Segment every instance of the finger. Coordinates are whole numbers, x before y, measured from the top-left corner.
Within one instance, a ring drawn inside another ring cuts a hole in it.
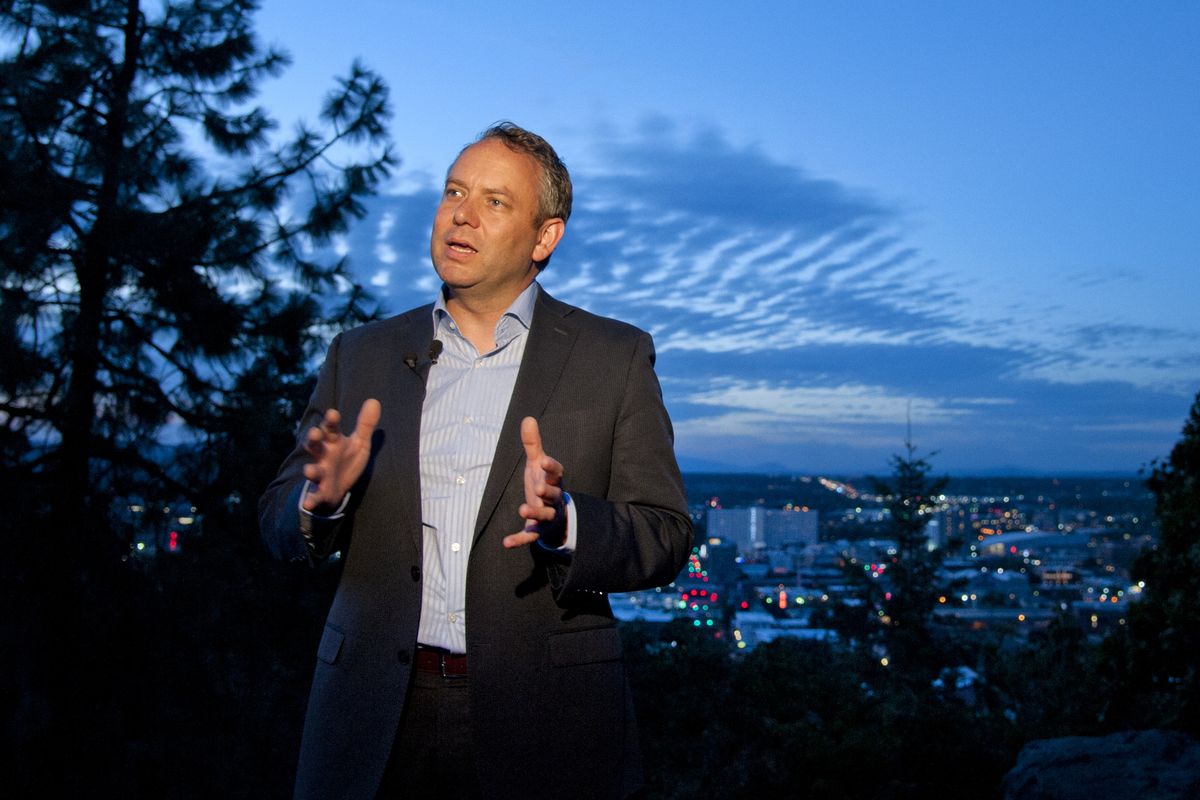
[[[318,444],[323,440],[324,433],[322,428],[314,426],[308,429],[305,436],[305,442],[306,446],[310,446]]]
[[[563,474],[563,468],[562,464],[552,457],[544,454],[539,461],[539,467],[546,473],[545,477],[545,481],[549,484],[556,486],[560,485]]]
[[[520,430],[522,442],[528,459],[537,464],[544,455],[539,427],[536,419],[532,417],[525,417],[522,421]]]
[[[324,433],[321,428],[316,427],[312,427],[307,432],[304,446],[307,453],[315,460],[319,459],[323,455],[325,448]]]
[[[321,484],[314,482],[309,491],[303,494],[301,504],[304,509],[311,512],[324,504],[328,503],[329,499],[322,490]]]
[[[543,503],[541,496],[543,481],[540,471],[534,464],[530,463],[526,467],[524,479],[525,504],[530,507],[541,507]]]
[[[518,513],[522,518],[535,523],[542,522],[550,522],[554,520],[557,515],[556,507],[548,505],[534,506],[527,503],[521,505],[518,510]]]
[[[358,415],[354,434],[358,439],[369,440],[381,417],[381,405],[379,401],[373,398],[369,398],[363,403]]]
[[[340,435],[340,425],[341,417],[339,412],[335,409],[328,409],[322,421],[321,428],[327,439],[332,439]]]
[[[545,505],[556,505],[561,504],[563,491],[560,486],[546,481],[536,481],[529,489],[526,499],[526,503],[534,507],[539,507]]]
[[[504,547],[510,549],[531,544],[539,538],[538,534],[533,532],[522,532],[506,536],[503,540]]]

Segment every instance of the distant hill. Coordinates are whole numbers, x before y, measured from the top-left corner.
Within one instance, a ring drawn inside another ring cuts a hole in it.
[[[687,473],[765,475],[822,475],[831,477],[860,476],[869,474],[886,475],[886,468],[869,472],[855,471],[850,472],[822,469],[798,470],[779,463],[767,462],[748,466],[744,466],[679,454],[678,461],[681,471]],[[1042,469],[1011,465],[1003,465],[983,468],[935,470],[935,473],[967,478],[1070,478],[1143,480],[1136,472],[1113,470],[1076,470],[1070,471]]]
[[[1039,505],[1053,503],[1061,508],[1084,508],[1111,513],[1135,512],[1149,514],[1153,511],[1153,498],[1140,477],[1132,475],[986,475],[951,475],[946,490],[946,495],[986,498],[1009,498],[1015,503],[1022,497]],[[694,505],[708,504],[714,497],[721,506],[728,508],[750,505],[781,507],[790,503],[825,510],[844,508],[862,503],[825,488],[817,478],[825,477],[849,484],[860,491],[871,491],[871,481],[869,476],[828,474],[821,476],[780,472],[774,473],[685,471],[683,476],[689,502]]]

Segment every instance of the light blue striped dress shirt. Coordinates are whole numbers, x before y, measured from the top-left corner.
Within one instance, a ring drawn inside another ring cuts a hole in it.
[[[482,354],[463,336],[446,308],[441,291],[433,309],[434,336],[444,344],[441,354],[429,371],[421,421],[420,451],[423,533],[422,571],[423,591],[418,640],[421,644],[442,647],[459,654],[466,651],[465,591],[467,567],[477,515],[526,344],[538,288],[534,282],[518,296],[495,326],[493,351]]]

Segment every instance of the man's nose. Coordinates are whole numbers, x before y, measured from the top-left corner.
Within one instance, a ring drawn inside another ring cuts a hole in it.
[[[469,197],[463,197],[454,209],[453,220],[455,224],[466,225],[473,227],[476,226],[478,218],[477,212],[472,201]]]

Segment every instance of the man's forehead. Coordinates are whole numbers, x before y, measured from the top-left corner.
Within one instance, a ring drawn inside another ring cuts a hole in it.
[[[463,149],[447,170],[446,180],[462,180],[462,173],[469,167],[473,169],[518,170],[536,172],[538,166],[535,160],[527,154],[515,151],[499,140],[493,139],[487,139],[470,145]]]

